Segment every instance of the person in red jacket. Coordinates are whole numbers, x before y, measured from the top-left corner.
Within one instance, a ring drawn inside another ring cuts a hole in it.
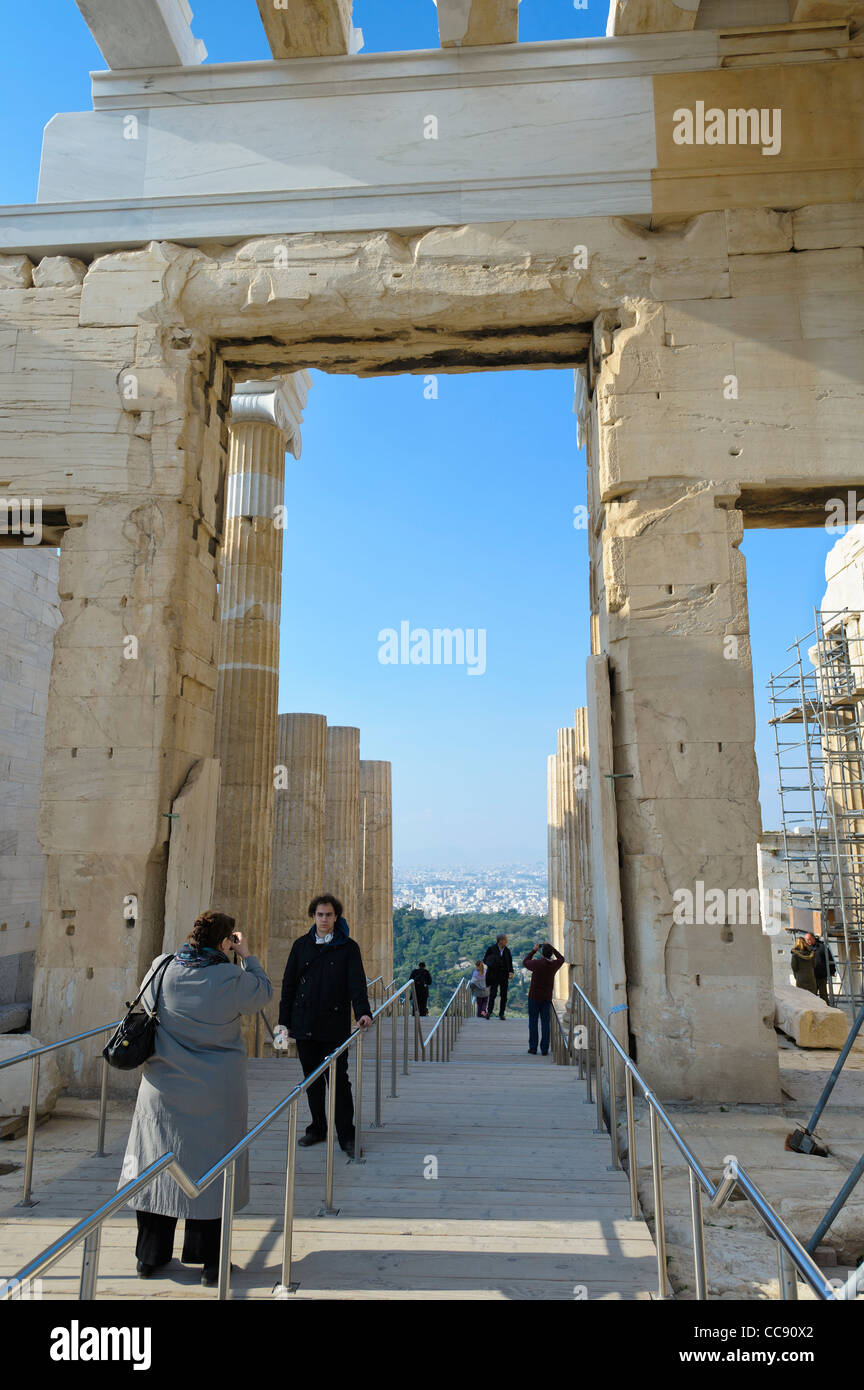
[[[533,948],[523,960],[523,967],[532,973],[528,999],[529,1025],[529,1053],[536,1056],[538,1041],[538,1021],[540,1025],[540,1050],[542,1055],[548,1055],[550,1042],[550,1014],[552,1003],[554,978],[557,972],[565,962],[565,958],[547,941]],[[534,959],[538,949],[541,954],[539,959]]]

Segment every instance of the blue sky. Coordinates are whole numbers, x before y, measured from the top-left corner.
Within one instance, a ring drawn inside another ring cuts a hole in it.
[[[585,458],[577,449],[570,371],[440,375],[437,400],[426,399],[421,376],[364,380],[313,373],[301,461],[288,460],[279,709],[323,712],[331,723],[360,726],[362,756],[393,762],[396,863],[484,864],[545,859],[546,755],[555,749],[555,732],[584,700],[588,632],[586,535],[573,527],[573,508],[585,500]],[[73,0],[42,0],[35,35],[33,12],[10,6],[0,58],[0,129],[3,135],[0,203],[30,202],[35,198],[42,128],[56,112],[90,109],[89,71],[105,67]],[[832,539],[823,530],[745,531],[764,825],[777,826],[776,771],[765,684],[771,671],[787,664],[786,647],[795,634],[809,631],[824,588],[824,559]],[[487,634],[487,671],[481,678],[455,667],[381,665],[378,632],[406,620],[414,627],[483,628]],[[215,63],[269,57],[254,0],[193,0],[195,30]],[[364,31],[366,52],[438,46],[432,0],[355,0],[355,21]],[[577,11],[570,0],[522,0],[520,20],[523,41],[603,35],[608,5],[599,0]]]

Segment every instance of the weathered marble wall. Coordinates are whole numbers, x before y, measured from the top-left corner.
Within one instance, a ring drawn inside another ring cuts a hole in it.
[[[0,548],[0,1007],[31,1000],[34,958],[38,940],[44,859],[37,837],[39,794],[43,758],[48,690],[55,632],[60,620],[57,586],[59,559],[52,547],[25,546]],[[20,1012],[9,1016],[12,1027],[23,1023]]]

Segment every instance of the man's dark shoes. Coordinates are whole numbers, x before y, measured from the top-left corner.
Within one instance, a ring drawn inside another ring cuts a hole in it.
[[[339,1146],[346,1155],[347,1155],[349,1159],[354,1160],[355,1158],[355,1142],[352,1138]]]
[[[147,1264],[138,1259],[137,1264],[137,1272],[139,1277],[145,1279],[153,1277],[159,1271],[165,1268],[170,1261],[165,1261],[158,1265]]]
[[[219,1273],[219,1269],[218,1265],[204,1266],[200,1281],[201,1285],[208,1287],[215,1287],[218,1283]],[[236,1267],[232,1262],[230,1269],[232,1273],[236,1271]]]
[[[305,1147],[310,1147],[320,1143],[326,1142],[326,1135],[318,1135],[314,1133],[310,1134],[306,1133],[298,1139],[298,1146]]]
[[[530,1049],[530,1047],[527,1051],[529,1055],[537,1055],[536,1050],[534,1049]],[[547,1054],[542,1054],[545,1055]]]

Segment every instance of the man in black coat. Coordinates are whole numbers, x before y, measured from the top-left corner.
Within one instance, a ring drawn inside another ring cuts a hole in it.
[[[428,1016],[428,995],[432,980],[431,975],[424,962],[420,962],[417,968],[411,972],[410,979],[414,981],[418,1009],[420,1016]],[[411,1011],[414,1015],[414,1002],[412,998]]]
[[[497,993],[500,988],[500,1009],[499,1018],[504,1021],[508,991],[508,982],[513,976],[512,956],[507,944],[508,937],[504,934],[499,934],[494,945],[489,947],[484,956],[484,963],[486,967],[486,982],[490,990],[487,1008],[487,1017],[492,1018]]]
[[[295,1039],[304,1077],[309,1075],[351,1034],[351,1007],[360,1028],[371,1026],[371,1010],[366,987],[366,974],[358,944],[336,928],[343,906],[331,893],[314,898],[307,912],[314,922],[311,931],[294,942],[284,973],[279,1015],[274,1043],[281,1047],[288,1035]],[[348,1051],[342,1053],[336,1063],[335,1125],[340,1146],[351,1159],[355,1158],[353,1097],[348,1074]],[[327,1072],[306,1090],[312,1120],[298,1145],[307,1147],[324,1141],[328,1135],[325,1101]]]

